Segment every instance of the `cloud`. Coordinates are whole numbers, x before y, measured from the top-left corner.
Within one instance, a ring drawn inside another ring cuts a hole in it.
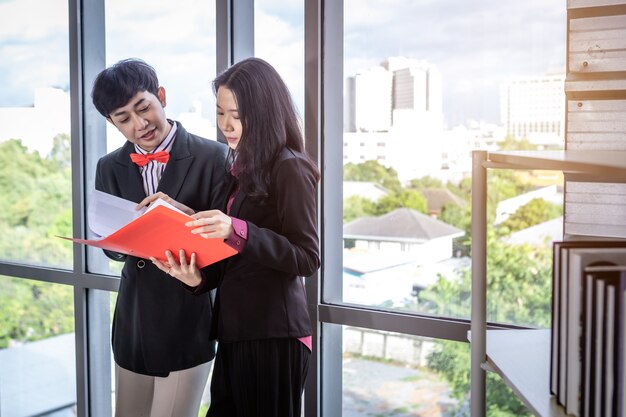
[[[459,123],[470,117],[498,123],[499,115],[497,91],[501,80],[513,76],[542,75],[549,71],[565,70],[566,7],[561,1],[549,0],[506,1],[488,0],[477,2],[449,0],[346,0],[344,9],[345,33],[344,46],[344,73],[349,76],[369,62],[375,65],[389,56],[403,56],[426,60],[437,65],[443,75],[444,109],[450,122]],[[489,105],[475,105],[479,102]]]
[[[284,15],[269,14],[262,6],[265,2],[255,9],[255,55],[269,62],[279,73],[289,88],[295,102],[302,116],[304,111],[304,44],[303,9],[301,8],[298,16],[297,10],[289,9],[290,21],[286,20]]]
[[[107,10],[105,23],[107,28],[106,40],[107,44],[107,66],[127,57],[139,57],[154,67],[158,74],[160,83],[165,86],[168,93],[168,103],[167,112],[169,117],[177,118],[180,113],[188,111],[194,101],[201,101],[204,116],[214,120],[214,98],[210,83],[216,74],[215,51],[215,7],[213,3],[200,0],[180,0],[176,2],[143,0],[139,1],[107,0]]]
[[[402,56],[427,60],[439,66],[443,79],[445,112],[454,123],[470,118],[498,121],[499,116],[497,91],[500,80],[513,76],[539,75],[549,71],[565,69],[566,8],[561,0],[483,0],[479,1],[435,0],[346,0],[344,6],[344,75],[350,75],[361,69],[379,64],[390,56]],[[129,56],[141,57],[154,66],[169,93],[168,114],[174,117],[181,111],[186,111],[193,100],[201,100],[204,108],[212,111],[215,103],[209,82],[215,77],[215,3],[202,0],[180,0],[176,2],[148,0],[135,1],[107,0],[106,15],[107,65]],[[0,30],[0,77],[4,82],[0,105],[25,105],[32,100],[32,88],[47,85],[67,86],[69,79],[68,61],[67,0],[8,0],[0,3],[0,16],[4,17]],[[258,0],[255,9],[256,54],[274,65],[286,81],[301,111],[304,101],[304,7],[302,2],[285,2],[281,0]]]
[[[14,0],[0,3],[0,14],[2,21],[0,28],[0,76],[3,92],[0,96],[0,106],[29,106],[33,104],[34,88],[44,86],[69,87],[69,71],[68,67],[69,55],[68,14],[67,1],[57,0],[47,0],[43,2],[32,0]]]

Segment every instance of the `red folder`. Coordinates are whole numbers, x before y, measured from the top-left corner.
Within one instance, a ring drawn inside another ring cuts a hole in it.
[[[197,234],[191,234],[192,228],[185,226],[186,222],[193,220],[190,216],[177,212],[165,206],[158,206],[137,218],[103,239],[95,240],[61,237],[75,242],[142,258],[148,259],[152,257],[165,261],[165,251],[169,249],[178,260],[178,250],[184,249],[189,260],[191,253],[196,253],[196,265],[201,268],[236,254],[238,252],[228,245],[220,238],[212,238],[206,239]]]

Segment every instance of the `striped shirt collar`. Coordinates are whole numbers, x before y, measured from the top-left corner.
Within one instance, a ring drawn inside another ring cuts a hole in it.
[[[157,192],[159,183],[167,164],[155,161],[150,161],[149,163],[139,169],[142,179],[144,191],[146,196],[149,196]],[[164,140],[153,150],[149,152],[143,149],[136,144],[134,145],[136,153],[147,154],[163,151],[171,152],[176,136],[177,126],[176,122],[168,120],[172,127]]]

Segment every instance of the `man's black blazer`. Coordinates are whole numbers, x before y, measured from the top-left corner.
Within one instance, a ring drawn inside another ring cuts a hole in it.
[[[260,204],[241,192],[237,193],[228,215],[247,221],[248,236],[244,251],[223,261],[224,272],[221,281],[216,281],[211,277],[203,276],[202,290],[218,286],[216,297],[217,333],[219,342],[226,342],[275,338],[296,338],[311,335],[311,323],[308,312],[303,278],[312,275],[320,266],[317,225],[316,192],[317,181],[314,171],[301,154],[284,148],[278,157],[271,174],[269,196],[264,203]]]
[[[197,297],[192,295],[177,281],[161,271],[148,260],[107,252],[108,257],[124,261],[112,328],[112,347],[116,363],[123,368],[141,374],[156,376],[167,376],[169,372],[190,368],[213,359],[215,354],[215,342],[209,337],[212,318],[212,301],[208,293]],[[223,207],[225,196],[224,189],[226,146],[221,143],[205,139],[189,133],[178,123],[176,136],[166,168],[159,183],[158,189],[177,201],[197,211]],[[135,151],[133,143],[127,142],[124,146],[101,158],[98,162],[96,176],[96,189],[136,202],[146,198],[139,169],[130,159],[129,154]]]

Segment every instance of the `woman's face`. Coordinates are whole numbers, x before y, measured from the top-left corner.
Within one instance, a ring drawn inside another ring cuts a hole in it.
[[[219,87],[217,94],[217,125],[224,135],[230,148],[235,150],[241,138],[242,132],[242,124],[239,118],[237,103],[234,95],[231,90],[225,87]]]

